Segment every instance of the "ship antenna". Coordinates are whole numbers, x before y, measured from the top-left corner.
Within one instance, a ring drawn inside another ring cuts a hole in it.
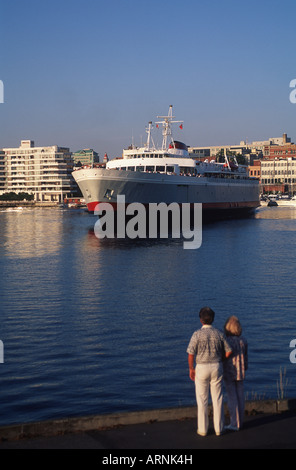
[[[162,119],[162,121],[155,122],[157,123],[155,124],[162,124],[163,128],[162,134],[163,136],[162,150],[167,150],[168,146],[168,140],[170,137],[170,139],[174,146],[174,142],[172,137],[172,133],[171,124],[174,123],[183,123],[183,121],[178,121],[172,120],[176,117],[172,115],[172,105],[170,105],[168,115],[166,116],[157,116],[158,119]]]

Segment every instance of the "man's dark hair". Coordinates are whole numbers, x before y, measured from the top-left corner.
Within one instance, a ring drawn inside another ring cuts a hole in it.
[[[213,323],[215,315],[215,313],[211,308],[207,307],[202,307],[199,313],[199,316],[203,323],[206,324],[210,325]]]

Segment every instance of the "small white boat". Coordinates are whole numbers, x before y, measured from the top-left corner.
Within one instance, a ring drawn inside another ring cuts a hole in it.
[[[294,196],[291,198],[280,197],[277,201],[277,202],[279,206],[295,206],[296,208],[296,197]]]
[[[6,212],[19,212],[23,211],[23,207],[19,206],[20,207],[10,207],[6,209]]]

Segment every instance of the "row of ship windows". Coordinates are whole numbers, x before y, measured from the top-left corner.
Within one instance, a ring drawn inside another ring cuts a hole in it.
[[[116,168],[119,170],[125,170],[143,172],[162,172],[173,173],[174,171],[174,166],[155,166],[148,165],[144,166],[139,166],[135,167],[135,166],[122,167]]]
[[[142,172],[161,173],[166,173],[164,172],[171,174],[175,173],[175,168],[174,166],[166,165],[168,166],[161,165],[157,165],[155,166],[151,165],[148,165],[144,166],[138,166],[118,167],[115,169],[120,170],[126,171],[125,170]],[[198,173],[196,169],[197,168],[189,167],[180,167],[180,175],[195,175],[195,177]]]
[[[215,173],[207,172],[202,174],[198,172],[196,168],[190,167],[180,167],[180,176],[200,176],[221,178],[244,179],[247,177],[244,175],[239,175],[228,173]],[[159,173],[176,174],[174,166],[153,166],[148,165],[144,166],[138,166],[118,167],[114,169],[125,171],[127,170],[132,171],[154,173]]]
[[[135,154],[137,155],[132,155],[127,158],[162,158],[165,156],[161,154],[141,154],[143,155]]]

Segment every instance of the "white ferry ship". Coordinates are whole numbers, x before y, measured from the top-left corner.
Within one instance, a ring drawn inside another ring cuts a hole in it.
[[[124,195],[126,204],[136,202],[146,205],[150,203],[202,203],[203,214],[222,217],[228,216],[247,215],[260,205],[259,198],[259,183],[257,179],[249,177],[245,167],[237,164],[236,159],[225,157],[225,163],[218,163],[214,160],[202,162],[190,156],[186,145],[181,142],[173,140],[172,131],[172,124],[177,123],[182,126],[182,121],[175,121],[172,112],[171,105],[167,116],[158,116],[157,127],[161,126],[163,139],[161,148],[155,148],[152,136],[152,121],[146,130],[148,135],[146,145],[140,148],[132,146],[123,152],[122,158],[114,159],[108,162],[104,168],[93,166],[76,169],[72,174],[81,190],[89,211],[93,213],[98,203],[111,203],[116,211],[117,196]]]

